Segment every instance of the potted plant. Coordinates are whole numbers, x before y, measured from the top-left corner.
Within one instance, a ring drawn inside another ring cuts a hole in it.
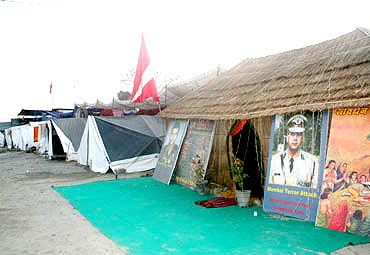
[[[230,166],[231,174],[232,179],[235,185],[235,188],[236,198],[240,207],[245,207],[248,205],[250,197],[250,190],[245,190],[244,187],[244,180],[248,177],[248,173],[244,173],[244,166],[240,159],[239,159],[233,155],[232,154],[232,158]]]
[[[201,159],[199,155],[196,155],[196,156],[195,160],[194,158],[192,164],[194,168],[194,180],[196,187],[195,187],[199,194],[204,195],[206,192],[206,185],[208,182],[208,181],[204,179],[206,170],[205,172],[204,166]]]

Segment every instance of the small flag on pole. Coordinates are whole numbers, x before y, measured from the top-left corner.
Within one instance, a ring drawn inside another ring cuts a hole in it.
[[[143,34],[142,36],[142,41],[141,46],[138,63],[135,75],[134,85],[133,90],[130,101],[133,103],[141,102],[148,98],[152,98],[154,102],[159,102],[159,98],[155,83],[154,76],[153,72],[150,67],[150,62]]]
[[[49,94],[53,93],[52,92],[52,82],[50,83]]]

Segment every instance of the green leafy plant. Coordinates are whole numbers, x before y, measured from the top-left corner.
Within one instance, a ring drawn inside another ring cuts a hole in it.
[[[196,156],[193,158],[192,159],[191,165],[192,171],[192,177],[195,183],[203,183],[205,182],[204,177],[205,177],[205,173],[204,164],[201,158],[197,153]]]
[[[204,181],[204,177],[205,171],[202,164],[201,164],[197,165],[197,166],[195,170],[195,182],[198,183],[202,183]]]
[[[244,181],[247,177],[248,179],[248,174],[244,173],[244,167],[241,161],[233,155],[232,154],[231,167],[230,165],[232,178],[236,186],[236,189],[239,190],[243,191],[244,189]]]
[[[208,180],[205,180],[205,175],[206,171],[204,168],[204,164],[200,156],[197,154],[195,158],[192,159],[193,179],[195,183],[195,188],[198,192],[199,194],[203,195],[207,193],[207,189],[206,186],[208,182]]]

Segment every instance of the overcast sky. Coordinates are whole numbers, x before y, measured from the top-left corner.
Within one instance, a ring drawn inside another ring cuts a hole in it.
[[[155,71],[180,81],[200,75],[219,66],[230,68],[247,58],[255,58],[299,48],[322,42],[353,31],[358,27],[370,28],[370,0],[332,1],[333,0],[289,1],[264,0],[254,1],[242,0],[238,1],[196,0],[168,1],[160,0],[150,1],[136,0],[132,1],[114,0],[95,1],[91,0],[0,0],[0,72],[1,98],[0,121],[9,121],[23,109],[73,108],[74,103],[102,101],[109,102],[120,91],[131,91],[132,87],[122,83],[131,69],[136,69],[142,34],[144,34],[149,55]],[[49,95],[49,84],[53,82],[53,93]]]

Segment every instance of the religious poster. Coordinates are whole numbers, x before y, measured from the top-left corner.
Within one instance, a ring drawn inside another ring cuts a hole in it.
[[[161,150],[158,161],[153,174],[153,179],[157,180],[166,184],[169,184],[171,180],[176,164],[181,147],[187,130],[188,122],[187,120],[173,120],[169,125],[165,139],[163,144]]]
[[[270,148],[266,180],[263,206],[264,210],[288,216],[310,221],[314,221],[316,216],[322,176],[323,174],[323,167],[326,143],[328,123],[328,115],[327,111],[321,112],[303,111],[305,112],[274,116],[271,131]]]
[[[205,176],[209,158],[211,152],[213,140],[215,129],[215,122],[206,120],[191,120],[189,124],[188,130],[181,150],[175,174],[175,178],[177,182],[183,185],[194,189],[197,183],[203,181]]]
[[[370,107],[359,107],[357,108],[342,108],[333,110],[332,115],[326,160],[317,216],[315,225],[343,232],[347,232],[364,236],[370,237],[370,149]]]

